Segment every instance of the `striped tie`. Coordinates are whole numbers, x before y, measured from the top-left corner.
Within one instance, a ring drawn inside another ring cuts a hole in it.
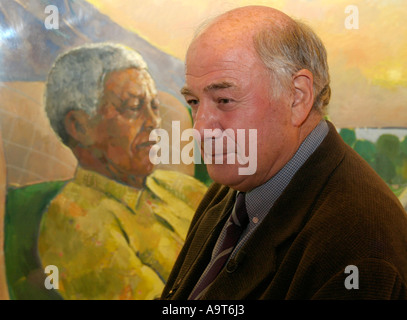
[[[198,300],[205,293],[227,261],[242,233],[249,221],[245,203],[245,194],[239,191],[235,206],[235,210],[233,210],[231,215],[227,222],[225,236],[216,256],[211,260],[210,264],[211,264],[204,277],[194,289],[189,298],[191,300]]]

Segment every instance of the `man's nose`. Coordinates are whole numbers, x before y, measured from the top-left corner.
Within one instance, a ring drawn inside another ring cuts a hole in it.
[[[206,129],[210,129],[212,130],[218,128],[217,123],[217,119],[216,112],[217,111],[210,107],[212,106],[206,105],[201,103],[201,104],[195,114],[194,119],[194,124],[193,126],[195,130],[197,130],[202,138],[204,137],[204,130]]]
[[[158,109],[155,109],[150,105],[145,108],[145,120],[146,118],[144,125],[145,129],[149,129],[152,130],[160,127],[161,125],[161,120],[162,120],[160,115]]]

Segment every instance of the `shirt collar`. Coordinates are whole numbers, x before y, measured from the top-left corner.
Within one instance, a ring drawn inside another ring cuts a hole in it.
[[[74,180],[74,182],[80,185],[88,187],[101,192],[116,199],[117,200],[125,204],[130,208],[135,208],[139,200],[143,190],[138,190],[129,186],[116,181],[95,172],[84,169],[78,166]]]
[[[319,124],[314,129],[305,139],[295,154],[280,171],[264,184],[257,187],[246,194],[246,206],[250,222],[254,221],[258,224],[265,217],[272,207],[275,202],[283,192],[295,174],[322,142],[326,136],[329,130],[329,128],[325,120],[321,120]]]

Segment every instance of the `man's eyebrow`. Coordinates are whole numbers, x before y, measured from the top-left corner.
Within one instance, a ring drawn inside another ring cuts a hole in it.
[[[236,87],[236,85],[234,83],[226,81],[221,81],[223,82],[215,83],[211,84],[205,87],[204,90],[205,92],[217,90],[230,88],[232,87]]]
[[[181,94],[184,95],[192,95],[192,93],[187,87],[183,87],[180,91]]]
[[[213,83],[205,87],[204,90],[205,92],[218,90],[225,89],[233,87],[237,87],[236,86],[234,83],[226,81],[224,81],[217,83]],[[180,91],[181,94],[184,95],[193,95],[192,91],[186,87],[183,87]]]

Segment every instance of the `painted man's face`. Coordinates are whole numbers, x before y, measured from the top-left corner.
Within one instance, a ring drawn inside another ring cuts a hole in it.
[[[94,127],[96,137],[92,146],[93,152],[99,159],[103,158],[106,162],[107,167],[115,179],[131,185],[133,181],[139,180],[147,176],[155,169],[149,158],[149,152],[154,142],[149,142],[149,136],[152,130],[159,127],[161,120],[159,113],[159,103],[157,97],[157,92],[153,80],[147,71],[131,68],[106,74],[104,85],[104,94],[97,115],[93,118],[96,123]]]

